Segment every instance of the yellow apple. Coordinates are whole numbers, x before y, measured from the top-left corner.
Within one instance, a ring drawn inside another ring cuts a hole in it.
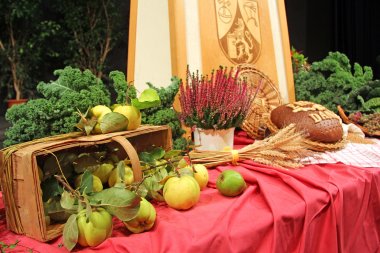
[[[90,110],[91,114],[97,118],[99,122],[100,120],[101,122],[101,120],[104,116],[105,115],[110,112],[112,112],[112,110],[108,107],[104,105],[97,105]]]
[[[113,187],[116,183],[120,183],[121,181],[121,179],[118,174],[118,169],[116,168],[114,169],[113,169],[109,176],[108,181],[109,187]],[[134,181],[134,177],[132,168],[128,166],[125,166],[125,170],[124,181],[125,185],[129,185]]]
[[[93,175],[98,177],[104,185],[108,180],[111,172],[114,168],[114,165],[110,163],[103,163],[92,173]]]
[[[187,175],[179,177],[172,177],[167,180],[164,186],[163,190],[163,194],[165,201],[169,207],[179,210],[185,210],[190,208],[196,204],[199,200],[200,194],[200,188],[197,182],[194,177]]]
[[[113,104],[112,106],[111,104],[111,109],[112,111],[117,107],[121,106],[121,104]]]
[[[193,164],[194,177],[198,183],[200,187],[201,190],[205,188],[208,183],[209,177],[208,171],[206,167],[204,165],[200,164]]]
[[[78,234],[78,243],[82,246],[96,246],[100,244],[104,241],[111,236],[113,227],[112,217],[107,211],[102,208],[98,208],[93,210],[91,214],[87,220],[86,213],[86,209],[81,210],[77,216]]]
[[[134,233],[140,233],[151,229],[153,226],[155,222],[156,218],[156,211],[153,205],[144,198],[141,198],[139,211],[138,212],[136,217],[131,220],[127,221],[124,222],[124,223],[128,230],[129,230]]]
[[[141,124],[141,114],[140,110],[133,106],[129,105],[121,105],[123,106],[118,106],[112,111],[117,112],[127,117],[128,121],[129,121],[128,124],[127,130],[133,130],[138,128]]]
[[[103,190],[103,185],[99,177],[92,175],[92,179],[93,179],[92,183],[93,183],[92,187],[92,191],[95,192],[99,192]],[[81,182],[83,174],[81,174],[75,178],[75,186],[76,188],[80,187]]]

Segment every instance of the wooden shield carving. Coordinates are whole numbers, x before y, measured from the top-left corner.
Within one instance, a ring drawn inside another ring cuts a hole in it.
[[[260,21],[259,18],[259,3],[255,0],[214,0],[216,13],[218,37],[219,43],[223,52],[228,59],[235,64],[254,63],[258,58],[260,54],[261,48]]]

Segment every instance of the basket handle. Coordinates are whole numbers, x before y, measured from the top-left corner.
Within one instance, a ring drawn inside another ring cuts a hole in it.
[[[113,139],[112,140],[120,144],[124,149],[128,155],[131,161],[132,168],[135,182],[138,182],[142,180],[142,172],[138,155],[134,147],[133,146],[125,137],[121,136],[115,136],[111,138]]]

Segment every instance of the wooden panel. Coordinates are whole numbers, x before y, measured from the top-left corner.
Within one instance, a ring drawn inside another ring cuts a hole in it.
[[[295,100],[293,75],[290,54],[290,49],[288,33],[284,0],[213,0],[198,0],[198,10],[183,9],[183,0],[177,2],[173,0],[168,3],[172,10],[170,14],[171,29],[171,33],[172,53],[172,62],[177,65],[173,68],[173,73],[185,78],[184,72],[177,70],[184,67],[190,53],[198,53],[187,51],[185,44],[185,36],[190,36],[185,28],[185,17],[194,11],[198,12],[199,19],[201,62],[202,67],[201,72],[207,74],[220,66],[235,66],[239,64],[250,64],[270,78],[280,91],[284,102],[291,102]],[[191,71],[195,71],[194,67],[190,66]],[[178,22],[182,25],[182,29],[178,26]]]
[[[256,6],[248,7],[248,9],[258,7],[256,19],[253,18],[248,21],[250,26],[255,23],[260,27],[259,31],[254,36],[248,29],[248,24],[242,13],[245,9],[241,10],[239,3],[244,1],[233,0],[229,1],[208,0],[206,1],[199,1],[199,9],[202,51],[202,55],[203,73],[209,73],[220,65],[229,66],[246,63],[254,63],[256,67],[270,77],[276,83],[278,83],[277,70],[275,62],[274,47],[270,20],[267,1],[245,1],[245,3],[257,3]],[[245,47],[246,56],[239,57],[240,53],[237,45],[240,41],[240,47]],[[229,3],[229,6],[222,5]],[[220,17],[225,16],[223,20]],[[234,51],[234,45],[237,49]]]
[[[138,1],[139,0],[131,0],[130,3],[129,24],[128,50],[127,70],[127,82],[133,82],[134,80],[135,66],[135,62],[136,40],[137,19]]]
[[[174,76],[178,76],[182,78],[186,76],[187,57],[186,50],[186,32],[184,14],[185,16],[184,9],[184,4],[183,0],[169,0],[168,4],[169,8],[170,35],[171,51],[172,73]]]
[[[290,44],[288,31],[286,13],[284,0],[279,0],[277,1],[279,14],[280,23],[281,27],[279,28],[281,29],[282,43],[283,49],[290,49],[288,50],[284,50],[285,72],[286,70],[287,76],[286,74],[287,82],[288,94],[289,102],[294,102],[295,100],[295,95],[294,82],[292,65],[291,61]]]

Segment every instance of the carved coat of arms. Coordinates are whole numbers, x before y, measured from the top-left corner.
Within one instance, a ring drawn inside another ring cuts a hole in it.
[[[258,2],[255,0],[215,0],[215,7],[217,22],[217,27],[219,43],[224,53],[229,60],[236,64],[253,63],[257,60],[260,54],[261,46],[259,11]]]

